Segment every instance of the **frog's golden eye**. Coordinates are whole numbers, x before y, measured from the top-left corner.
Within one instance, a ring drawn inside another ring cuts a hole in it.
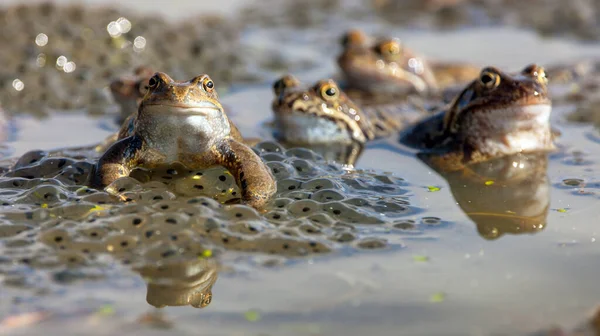
[[[331,100],[337,98],[339,95],[339,90],[336,85],[329,83],[325,83],[327,84],[323,84],[320,88],[320,93],[323,98],[327,100]]]
[[[544,68],[540,67],[537,71],[537,78],[542,82],[547,84],[548,82],[548,78],[545,72]]]
[[[492,89],[496,87],[500,84],[500,76],[497,74],[492,72],[486,71],[485,71],[480,74],[479,80],[483,86],[489,89]]]
[[[535,78],[541,82],[547,84],[548,80],[544,68],[535,64],[531,64],[523,69],[522,74]]]
[[[391,40],[393,41],[389,41],[381,43],[377,48],[379,53],[383,56],[389,56],[394,57],[400,55],[402,51],[402,48],[401,43],[395,40]]]
[[[203,82],[203,86],[206,91],[210,93],[211,92],[214,90],[214,83],[210,78],[206,78]]]
[[[211,303],[212,299],[212,293],[208,293],[205,297],[201,304],[202,309],[203,308],[207,306]]]
[[[148,88],[152,89],[153,88],[157,87],[159,82],[159,79],[157,75],[151,77],[148,82]]]

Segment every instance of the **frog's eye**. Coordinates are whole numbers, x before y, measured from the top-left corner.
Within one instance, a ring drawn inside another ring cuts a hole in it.
[[[148,88],[152,89],[153,88],[157,87],[159,82],[158,76],[154,76],[150,78],[148,82]]]
[[[391,40],[393,41],[389,41],[381,43],[377,48],[379,53],[383,56],[390,56],[394,57],[400,55],[402,51],[402,48],[401,43],[395,40]]]
[[[350,45],[351,41],[351,36],[350,38],[349,34],[345,34],[342,38],[341,41],[341,45],[344,47],[348,47]]]
[[[486,71],[485,71],[480,74],[479,80],[483,86],[489,89],[492,89],[496,87],[500,84],[500,76],[497,74],[492,72]]]
[[[321,96],[326,100],[331,100],[337,98],[339,95],[339,90],[336,85],[335,85],[331,83],[326,83],[321,86],[320,91]]]
[[[545,72],[544,68],[540,67],[537,71],[537,78],[542,82],[547,84],[548,82],[548,78]]]
[[[211,303],[212,299],[212,293],[208,293],[205,297],[202,303],[201,302],[201,307],[203,308],[207,306]]]
[[[523,69],[522,74],[535,78],[546,85],[548,83],[548,79],[546,75],[545,70],[544,68],[535,64],[530,64],[532,65],[529,65]]]
[[[273,90],[276,95],[279,95],[285,88],[286,87],[284,79],[280,79],[273,83]]]
[[[212,92],[214,89],[214,83],[210,78],[206,78],[203,82],[203,86],[206,91],[208,92]]]

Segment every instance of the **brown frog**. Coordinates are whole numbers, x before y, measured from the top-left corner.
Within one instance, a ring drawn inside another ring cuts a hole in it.
[[[242,200],[251,206],[258,208],[262,207],[276,191],[276,183],[269,169],[260,158],[245,144],[237,128],[230,121],[224,112],[215,89],[215,85],[208,75],[200,75],[186,82],[175,81],[164,73],[158,72],[148,81],[148,90],[141,102],[137,113],[131,116],[123,125],[118,135],[118,141],[109,147],[96,164],[90,183],[94,187],[105,187],[120,177],[127,176],[136,167],[152,168],[164,164],[179,162],[192,169],[200,169],[217,165],[221,165],[230,170],[242,192]]]
[[[547,81],[543,67],[533,64],[524,68],[519,74],[507,74],[493,67],[483,68],[477,79],[473,80],[454,100],[448,107],[401,133],[400,142],[408,146],[424,151],[421,155],[440,170],[447,171],[462,169],[465,165],[485,161],[503,156],[521,153],[551,151],[555,149],[554,140],[555,134],[550,125],[551,101],[547,92]]]
[[[149,66],[140,66],[134,69],[134,74],[119,77],[111,81],[109,86],[112,94],[120,109],[120,114],[117,121],[121,125],[127,125],[131,127],[140,104],[148,88],[148,81],[155,73]],[[118,140],[119,136],[119,131],[107,137],[106,139],[95,147],[95,151],[99,153],[105,152],[112,144]],[[252,146],[259,142],[261,139],[253,138],[248,138],[243,140],[248,145]]]
[[[480,68],[466,64],[435,62],[429,61],[408,48],[398,38],[383,38],[377,39],[355,29],[349,31],[342,37],[341,42],[343,49],[337,60],[339,66],[347,82],[347,87],[363,91],[394,94],[418,93],[420,94],[435,93],[444,88],[454,85],[468,82],[477,76]]]
[[[275,82],[273,88],[275,97],[272,103],[272,107],[275,117],[275,123],[281,138],[287,141],[299,144],[366,142],[374,139],[388,136],[401,129],[408,124],[420,119],[428,113],[422,106],[413,105],[409,103],[401,103],[382,105],[364,106],[354,103],[333,79],[319,80],[311,86],[304,86],[294,75],[286,75]]]
[[[273,84],[274,98],[272,105],[276,138],[285,143],[307,146],[323,154],[324,149],[338,149],[345,145],[358,145],[362,150],[362,145],[374,139],[388,136],[399,130],[406,125],[424,117],[427,112],[421,109],[408,104],[382,105],[367,107],[362,107],[354,103],[340,88],[335,81],[331,79],[319,80],[311,86],[304,85],[295,77],[291,75],[285,75]],[[344,152],[356,154],[344,162],[352,165],[360,151],[347,150]]]
[[[275,126],[280,133],[279,138],[296,144],[341,143],[349,143],[353,142],[364,143],[375,138],[375,131],[372,124],[359,107],[354,104],[333,80],[322,80],[310,87],[305,88],[297,78],[291,75],[286,75],[274,83],[273,88],[275,97],[272,103],[275,119]]]

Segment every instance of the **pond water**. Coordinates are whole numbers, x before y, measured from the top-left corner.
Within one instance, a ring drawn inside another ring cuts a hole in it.
[[[401,219],[436,222],[426,230],[399,232],[368,226],[358,228],[359,233],[387,240],[387,248],[368,250],[341,248],[330,253],[291,259],[276,267],[263,266],[266,256],[227,251],[220,256],[222,268],[212,289],[212,301],[206,308],[172,307],[155,310],[147,301],[147,285],[142,276],[121,263],[106,261],[102,279],[78,281],[58,286],[50,294],[37,297],[27,289],[4,285],[0,290],[0,318],[35,311],[50,314],[40,322],[23,328],[8,328],[5,323],[0,331],[13,335],[69,334],[105,335],[124,334],[164,334],[167,328],[172,334],[189,335],[511,335],[524,334],[554,324],[570,326],[581,321],[600,298],[599,220],[600,216],[600,133],[593,126],[568,123],[564,118],[575,106],[563,104],[553,109],[552,122],[563,134],[558,140],[559,150],[549,156],[546,170],[539,158],[511,157],[526,175],[522,183],[489,191],[493,183],[464,187],[471,182],[455,177],[449,182],[415,157],[414,152],[396,143],[396,137],[370,142],[355,167],[391,173],[405,181],[401,186],[414,211]],[[255,28],[247,30],[242,37],[245,45],[258,48],[261,53],[280,52],[293,64],[312,64],[293,73],[307,82],[336,75],[337,37],[347,28],[355,26],[400,37],[408,45],[433,59],[467,61],[516,71],[532,61],[543,65],[600,55],[600,47],[556,39],[539,39],[534,33],[510,28],[492,28],[447,32],[410,31],[376,22],[347,21],[333,27],[300,30]],[[6,144],[15,158],[31,150],[95,144],[117,129],[109,116],[91,117],[86,114],[58,111],[43,119],[21,116],[14,119],[15,133]],[[246,137],[271,137],[264,124],[272,119],[270,80],[284,72],[273,71],[264,84],[234,85],[221,97],[232,119]],[[496,225],[493,216],[484,216],[494,210],[515,212],[515,225]]]

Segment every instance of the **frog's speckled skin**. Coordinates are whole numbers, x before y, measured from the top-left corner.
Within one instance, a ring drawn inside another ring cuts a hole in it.
[[[239,132],[226,116],[220,103],[212,81],[208,75],[200,75],[186,82],[177,82],[164,73],[157,72],[149,81],[149,89],[141,103],[137,114],[130,116],[119,132],[118,140],[99,159],[90,184],[95,187],[105,187],[118,178],[128,175],[134,167],[152,168],[164,163],[180,162],[192,169],[199,169],[221,164],[231,171],[242,191],[242,200],[256,208],[262,207],[276,191],[276,183],[269,169],[264,163],[243,141]]]
[[[297,144],[346,143],[358,142],[362,144],[375,137],[373,125],[358,106],[353,103],[339,88],[333,80],[321,80],[306,89],[293,75],[287,75],[276,81],[273,87],[275,96],[272,106],[275,117],[275,124],[283,140]]]
[[[555,150],[554,137],[550,124],[551,102],[547,90],[547,81],[543,68],[536,65],[529,65],[518,74],[510,75],[492,67],[483,68],[479,77],[470,83],[454,100],[448,108],[406,130],[401,136],[400,143],[426,151],[422,154],[439,170],[461,170],[465,165],[511,154]]]

